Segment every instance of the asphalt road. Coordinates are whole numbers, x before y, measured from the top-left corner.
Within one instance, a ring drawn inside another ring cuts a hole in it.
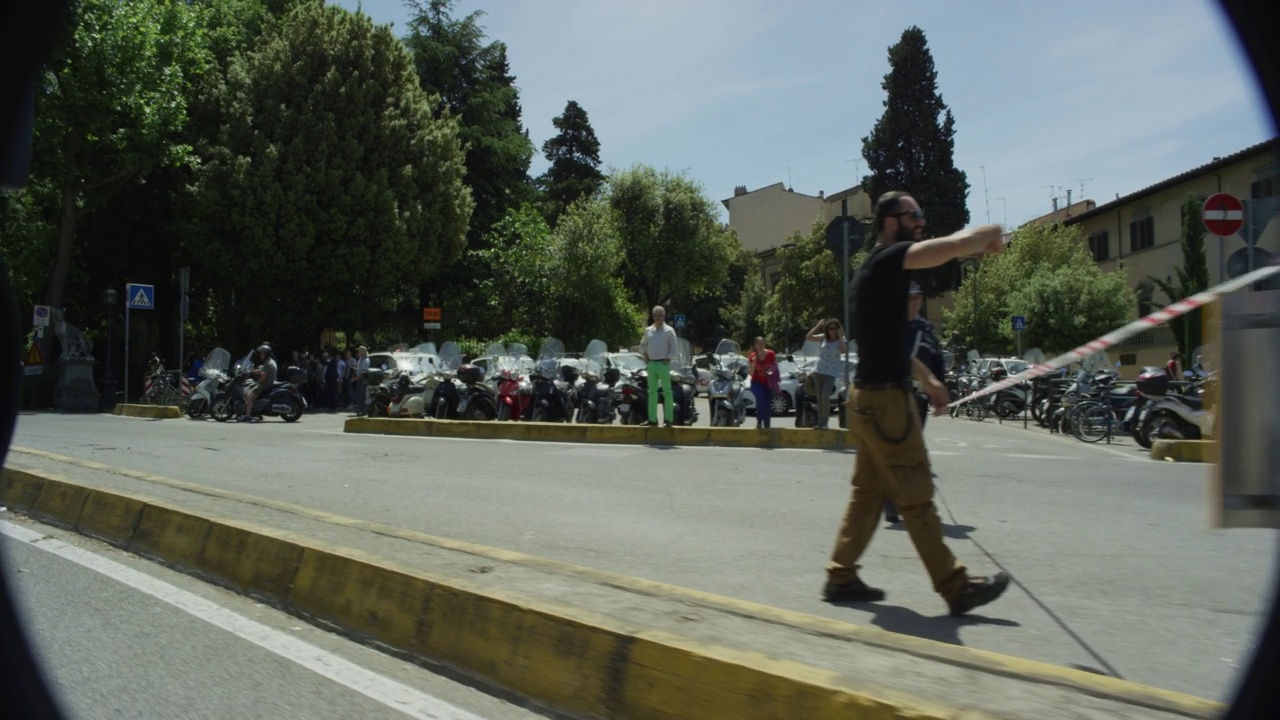
[[[540,716],[479,691],[326,632],[276,610],[77,535],[0,513],[0,547],[26,628],[66,718],[154,720],[243,718],[317,720],[428,718],[455,720],[526,720]]]
[[[935,639],[1099,672],[1208,698],[1226,699],[1260,625],[1275,561],[1276,531],[1210,529],[1208,466],[1154,462],[1131,443],[1095,446],[1022,428],[935,417],[926,433],[938,478],[940,509],[953,550],[977,574],[1007,569],[1017,583],[1000,602],[963,621],[944,621],[945,606],[934,594],[905,532],[891,527],[878,533],[864,562],[863,576],[889,593],[887,602],[857,608],[828,606],[818,599],[824,567],[849,490],[852,453],[791,450],[671,448],[406,438],[342,434],[342,415],[313,415],[294,425],[272,422],[253,425],[41,414],[21,417],[15,444],[316,508],[331,512]]]

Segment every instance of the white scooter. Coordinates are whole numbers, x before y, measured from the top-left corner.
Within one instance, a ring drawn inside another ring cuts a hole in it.
[[[228,351],[222,348],[215,348],[205,360],[199,372],[202,378],[193,391],[187,406],[187,414],[192,419],[198,419],[209,413],[215,397],[219,390],[225,391],[231,380],[231,376],[226,373],[232,359]]]

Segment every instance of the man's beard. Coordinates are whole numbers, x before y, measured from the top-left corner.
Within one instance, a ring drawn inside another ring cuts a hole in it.
[[[916,241],[916,234],[914,228],[909,228],[904,225],[899,225],[898,229],[895,235],[895,243],[904,242],[912,242]]]

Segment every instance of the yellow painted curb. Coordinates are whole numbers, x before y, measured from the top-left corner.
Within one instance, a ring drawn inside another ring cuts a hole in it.
[[[174,419],[182,417],[182,411],[176,406],[162,406],[131,404],[116,404],[112,411],[112,415],[152,419]]]
[[[851,687],[838,673],[798,663],[699,642],[664,632],[639,630],[583,610],[469,584],[466,580],[408,570],[348,548],[321,546],[308,539],[238,521],[203,516],[142,498],[83,486],[7,468],[0,475],[0,501],[47,522],[76,529],[92,525],[101,538],[118,546],[188,570],[307,618],[420,658],[446,663],[569,712],[598,717],[705,719],[897,717],[930,720],[961,717],[958,710],[891,693]],[[207,526],[207,532],[187,533],[174,544],[159,536],[183,526]],[[109,522],[98,522],[86,514],[108,508]],[[985,719],[986,714],[966,709],[963,718]]]
[[[1151,459],[1184,462],[1217,463],[1219,459],[1219,445],[1217,441],[1209,440],[1170,440],[1166,439],[1154,441],[1150,453]]]
[[[677,446],[684,445],[734,447],[819,449],[840,450],[852,447],[852,441],[847,431],[842,429],[776,428],[767,429],[707,427],[654,427],[566,423],[500,422],[397,418],[351,418],[345,421],[344,432],[352,433],[473,439],[493,439]]]
[[[505,562],[519,564],[638,593],[692,603],[823,636],[840,638],[915,656],[930,662],[941,662],[1033,683],[1055,685],[1137,706],[1167,711],[1190,717],[1216,718],[1226,709],[1222,704],[1190,695],[1038,661],[848,623],[753,602],[571,564],[513,551],[445,538],[336,515],[306,507],[200,485],[15,445],[12,451],[177,488],[271,508],[309,518]],[[129,549],[140,554],[166,559],[171,564],[194,570],[212,522],[158,502],[147,503]],[[12,497],[11,506],[22,509],[33,506],[47,476],[8,468],[0,476],[0,501]],[[354,612],[339,626],[364,631]],[[351,580],[358,588],[369,580],[362,575]],[[84,518],[77,529],[85,533]],[[375,621],[378,613],[367,613]],[[304,553],[304,566],[310,557]]]

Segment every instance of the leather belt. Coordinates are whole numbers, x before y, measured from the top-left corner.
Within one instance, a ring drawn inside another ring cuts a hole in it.
[[[906,390],[911,388],[909,381],[901,381],[894,383],[864,383],[854,382],[854,389],[864,391],[877,391]]]

